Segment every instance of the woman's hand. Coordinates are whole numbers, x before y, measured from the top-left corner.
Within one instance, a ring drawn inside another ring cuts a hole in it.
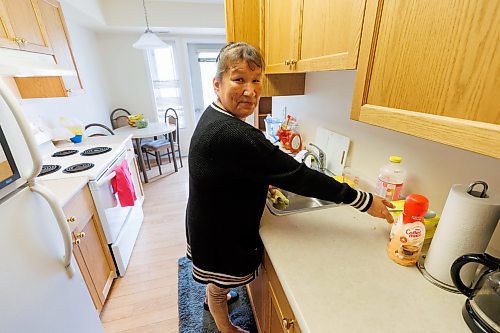
[[[374,195],[373,196],[373,201],[370,207],[367,212],[370,215],[375,217],[382,218],[386,219],[388,223],[393,224],[394,220],[392,215],[387,208],[388,207],[393,208],[395,207],[392,203],[381,197]]]

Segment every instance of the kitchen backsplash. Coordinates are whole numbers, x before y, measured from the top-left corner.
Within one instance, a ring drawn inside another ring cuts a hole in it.
[[[500,160],[393,131],[351,120],[350,113],[355,75],[356,71],[339,71],[334,72],[307,73],[306,78],[306,92],[305,96],[273,97],[273,116],[281,116],[284,108],[299,120],[303,142],[313,142],[318,127],[322,127],[350,138],[351,142],[346,165],[362,175],[375,181],[380,166],[385,164],[390,155],[398,155],[403,157],[403,165],[408,172],[408,178],[402,194],[420,193],[429,198],[431,209],[441,213],[452,184],[468,184],[476,180],[483,180],[488,183],[491,191],[500,192],[500,179],[497,174],[500,169]],[[498,226],[490,244],[490,251],[500,255],[500,229]]]

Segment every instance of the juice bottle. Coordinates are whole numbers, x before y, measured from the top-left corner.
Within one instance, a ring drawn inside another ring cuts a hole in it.
[[[406,199],[404,205],[403,213],[399,216],[391,233],[393,232],[393,236],[389,243],[387,248],[388,256],[397,263],[404,266],[411,266],[417,263],[425,238],[425,229],[424,218],[429,206],[428,198],[418,194],[410,194]]]
[[[404,182],[406,178],[406,171],[400,164],[403,159],[399,156],[390,156],[389,161],[391,162],[380,169],[376,188],[374,193],[390,201],[399,200],[399,199]]]
[[[285,148],[289,149],[292,153],[297,153],[302,150],[302,139],[300,134],[298,130],[298,125],[296,121],[290,123],[290,125],[291,133],[289,138],[288,147],[285,144]]]

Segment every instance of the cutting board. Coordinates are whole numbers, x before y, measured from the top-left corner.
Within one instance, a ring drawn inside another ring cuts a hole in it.
[[[336,175],[342,175],[346,161],[350,142],[350,139],[347,137],[320,127],[318,127],[316,135],[316,139],[314,143],[322,149],[323,149],[326,154],[326,168],[332,172]]]

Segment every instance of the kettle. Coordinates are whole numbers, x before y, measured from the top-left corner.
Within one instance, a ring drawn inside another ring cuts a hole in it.
[[[455,260],[451,267],[451,275],[453,282],[459,291],[468,297],[462,310],[462,316],[473,333],[500,333],[500,259],[485,253],[486,254],[467,254],[462,256]],[[460,271],[464,265],[471,262],[475,262],[486,266],[481,272],[475,284],[472,288],[467,287],[460,278]]]

